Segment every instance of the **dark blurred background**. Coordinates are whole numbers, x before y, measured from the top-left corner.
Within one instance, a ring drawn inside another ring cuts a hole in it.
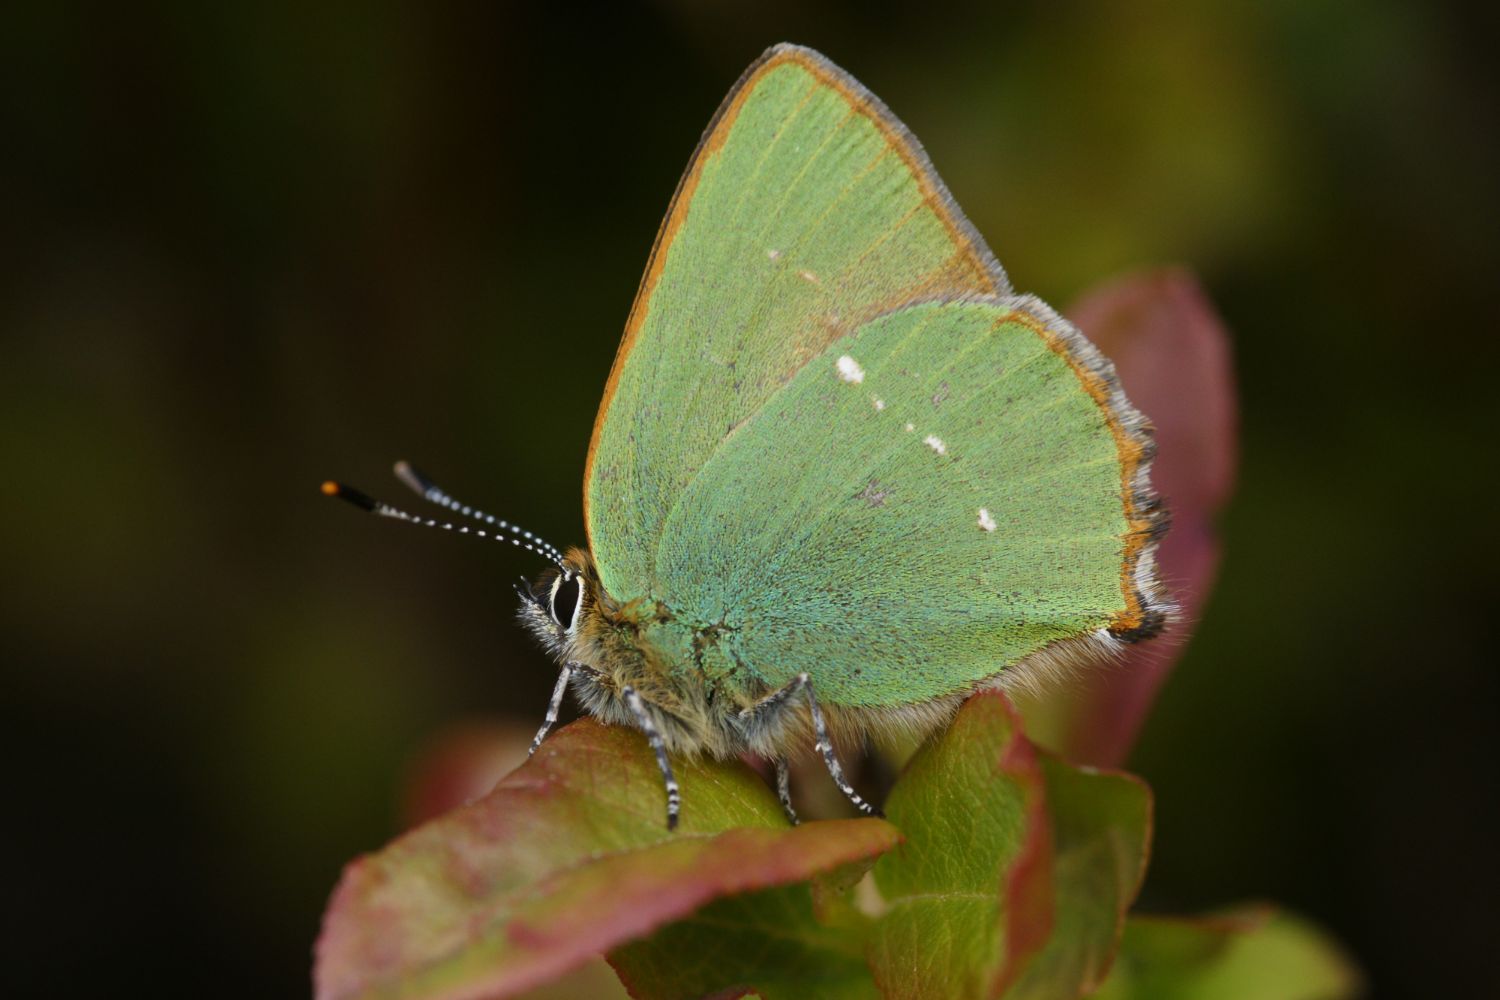
[[[1,31],[0,438],[9,478],[0,496],[7,819],[2,826],[10,995],[301,996],[320,912],[344,862],[400,830],[403,775],[439,731],[472,718],[538,723],[555,672],[513,625],[511,579],[538,566],[519,552],[366,520],[316,493],[330,474],[399,498],[388,464],[410,457],[456,493],[564,543],[582,541],[581,470],[597,401],[660,215],[701,129],[735,77],[767,44],[787,38],[820,48],[882,96],[916,133],[1019,287],[1063,304],[1097,280],[1143,265],[1180,261],[1197,270],[1233,332],[1243,403],[1243,463],[1218,590],[1131,763],[1157,790],[1160,825],[1144,907],[1187,912],[1265,896],[1313,917],[1349,946],[1381,996],[1477,996],[1496,940],[1495,677],[1481,651],[1493,621],[1497,517],[1485,485],[1493,462],[1497,189],[1495,26],[1442,3],[1284,1],[1252,4],[656,3],[595,11],[425,4],[20,4]]]

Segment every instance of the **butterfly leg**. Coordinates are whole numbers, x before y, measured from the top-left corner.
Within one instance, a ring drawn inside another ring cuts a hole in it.
[[[557,720],[561,704],[565,694],[574,669],[573,663],[565,663],[561,670],[549,703],[544,722],[532,740],[528,753],[528,757],[534,754]]]
[[[803,672],[788,684],[767,696],[759,702],[739,713],[744,725],[766,724],[789,706],[796,695],[801,694],[805,699],[813,724],[816,741],[815,745],[837,787],[865,815],[880,816],[879,812],[854,790],[845,777],[828,734],[826,724],[814,694],[810,676]],[[778,791],[780,791],[781,775],[778,771]],[[787,806],[787,800],[783,798],[783,805]]]
[[[846,779],[835,753],[821,712],[817,703],[809,676],[805,672],[797,678],[802,682],[813,723],[817,742],[816,748],[822,756],[826,767],[838,788],[855,807],[866,815],[881,816],[880,812],[860,797]]]
[[[663,779],[667,796],[667,825],[669,830],[675,829],[678,823],[680,808],[680,790],[675,778],[662,738],[646,710],[643,701],[633,687],[627,685],[621,691],[624,701],[635,717],[639,727],[645,734],[655,754]]]
[[[564,695],[573,676],[581,674],[597,677],[599,673],[592,667],[579,661],[569,661],[564,663],[550,699],[548,709],[542,725],[532,740],[528,753],[528,758],[535,753],[556,722]]]
[[[785,759],[777,758],[774,763],[778,798],[788,819],[793,826],[798,825],[800,821],[796,813],[791,800],[789,765]]]

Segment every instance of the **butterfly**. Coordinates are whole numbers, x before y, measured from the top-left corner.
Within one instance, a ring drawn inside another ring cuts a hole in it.
[[[954,202],[916,139],[874,95],[817,51],[779,44],[750,66],[715,113],[680,182],[658,234],[601,401],[583,477],[588,547],[561,551],[528,532],[459,503],[406,464],[397,473],[424,497],[490,526],[471,530],[533,550],[555,565],[520,587],[520,618],[560,666],[536,751],[570,690],[594,717],[644,731],[664,777],[668,828],[676,827],[682,805],[671,756],[759,754],[775,763],[779,797],[792,819],[787,760],[813,747],[846,797],[867,814],[875,811],[847,782],[833,746],[889,731],[921,735],[942,726],[973,691],[1014,687],[1109,656],[1162,630],[1171,612],[1153,558],[1167,517],[1150,484],[1151,426],[1124,396],[1112,366],[1082,334],[1036,297],[1014,293],[1000,265]],[[435,525],[332,482],[324,489],[380,514]]]

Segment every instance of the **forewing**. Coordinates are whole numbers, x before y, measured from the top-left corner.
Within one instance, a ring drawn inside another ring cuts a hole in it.
[[[912,299],[1005,293],[1005,278],[986,247],[955,207],[915,140],[871,93],[814,51],[779,45],[749,69],[721,107],[695,153],[658,236],[601,404],[584,481],[589,540],[606,590],[621,601],[662,594],[655,555],[672,510],[713,454],[809,362],[865,322]]]

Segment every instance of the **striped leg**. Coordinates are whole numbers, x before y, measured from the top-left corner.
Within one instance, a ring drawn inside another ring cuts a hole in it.
[[[814,726],[817,741],[816,748],[821,754],[825,764],[836,785],[858,810],[870,816],[878,816],[882,814],[859,796],[845,778],[829,737],[824,719],[817,703],[808,674],[804,673],[797,677],[803,686]]]
[[[778,797],[785,813],[792,825],[798,825],[800,821],[796,813],[791,800],[789,767],[786,759],[776,759],[775,764],[775,771]]]
[[[573,666],[570,662],[563,665],[550,700],[544,721],[531,743],[528,753],[528,757],[535,753],[550,730],[557,720],[560,707],[573,672]]]
[[[753,724],[767,718],[786,710],[793,702],[794,696],[800,693],[804,696],[812,719],[816,740],[815,747],[822,757],[826,767],[838,788],[861,812],[875,817],[882,814],[859,796],[846,779],[829,737],[825,721],[817,702],[809,675],[803,672],[785,686],[767,696],[756,704],[739,712],[740,719],[747,724]],[[787,798],[783,798],[783,805],[790,811]],[[781,782],[781,773],[778,771],[778,786]]]
[[[630,686],[625,686],[621,691],[627,706],[634,715],[639,727],[645,734],[654,752],[662,775],[667,796],[667,825],[669,830],[675,829],[678,823],[680,808],[680,790],[674,776],[662,738],[651,719],[639,694]]]

